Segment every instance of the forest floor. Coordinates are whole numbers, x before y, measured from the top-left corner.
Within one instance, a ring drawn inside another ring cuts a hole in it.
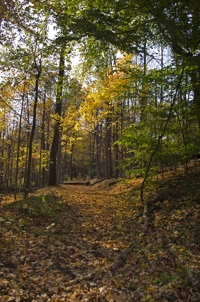
[[[30,302],[35,301],[115,301],[119,302],[140,301],[196,301],[200,302],[200,174],[195,174],[191,171],[187,177],[181,172],[175,174],[171,172],[165,174],[164,180],[154,181],[152,186],[147,189],[144,198],[151,198],[159,188],[175,188],[181,193],[178,197],[158,203],[152,219],[149,231],[145,236],[142,232],[143,222],[142,212],[143,208],[140,202],[140,186],[143,178],[132,180],[125,180],[110,187],[106,186],[106,181],[102,187],[70,186],[62,185],[54,187],[48,187],[38,190],[25,199],[19,197],[15,202],[12,197],[4,197],[0,210],[0,301]],[[111,268],[118,258],[124,263],[112,275]],[[132,250],[123,258],[123,252],[129,250],[132,245]]]

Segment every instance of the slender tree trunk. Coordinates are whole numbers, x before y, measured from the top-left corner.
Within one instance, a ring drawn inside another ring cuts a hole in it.
[[[62,158],[61,147],[61,137],[59,140],[58,154],[58,158],[57,171],[57,181],[58,185],[60,183],[61,173],[61,162]]]
[[[121,107],[121,123],[120,132],[121,136],[122,136],[124,125],[124,103],[122,100]],[[121,157],[121,164],[123,164],[124,156],[124,149],[122,145],[121,149],[121,153],[120,151]],[[122,168],[120,172],[122,178],[123,176],[124,178],[124,172]]]
[[[17,152],[16,167],[15,183],[15,188],[14,199],[16,199],[17,193],[17,186],[18,172],[19,156],[20,145],[21,133],[21,127],[22,115],[23,111],[24,97],[24,93],[22,97],[21,111],[19,125],[18,139]]]
[[[91,174],[92,168],[92,137],[90,132],[89,134],[89,138],[90,144],[89,153],[90,157],[89,164],[89,171],[90,173],[89,172],[90,178],[91,180],[92,176]]]
[[[37,70],[36,80],[35,89],[35,99],[34,104],[33,117],[32,128],[30,138],[29,147],[28,164],[27,177],[26,181],[25,196],[26,197],[27,195],[30,183],[31,164],[32,156],[32,146],[35,129],[36,123],[36,111],[38,99],[38,93],[39,81],[41,73],[41,57],[40,59],[40,63],[38,67],[35,61],[35,67]]]
[[[195,72],[194,70],[191,76],[193,89],[194,97],[193,103],[194,105],[194,109],[197,116],[199,128],[200,128],[200,68],[198,67],[197,69],[197,66]]]
[[[55,111],[56,117],[56,119],[54,127],[54,134],[50,155],[50,160],[49,179],[48,184],[49,186],[54,185],[57,183],[56,170],[56,159],[58,150],[60,135],[60,120],[61,116],[62,96],[63,82],[64,74],[64,70],[65,50],[65,44],[61,46],[60,59],[59,67],[58,84],[57,88],[56,107]]]
[[[95,134],[96,133],[95,137],[96,139],[96,173],[97,179],[100,179],[100,144],[99,129],[99,123],[97,123]]]
[[[96,169],[95,168],[95,137],[93,137],[92,153],[92,170]]]
[[[42,187],[41,186],[41,172],[42,158],[42,147],[40,144],[40,149],[39,164],[39,168],[38,183],[38,188]]]
[[[113,168],[112,159],[112,155],[111,140],[112,136],[111,127],[111,118],[109,118],[109,122],[108,135],[108,147],[109,163],[109,176],[112,177],[113,175]]]
[[[118,144],[115,144],[114,147],[114,165],[115,173],[115,177],[118,178],[118,172],[119,172],[117,168],[118,166],[118,148],[119,148]],[[119,107],[117,104],[117,112],[116,119],[115,134],[115,141],[119,140],[118,139],[119,123],[118,118],[119,120],[119,114],[118,109],[119,111]]]
[[[13,165],[14,149],[15,149],[14,142],[15,144],[14,137],[14,123],[13,121],[12,136],[13,140],[12,138],[11,149],[11,164],[10,179],[10,195],[11,193],[11,188],[13,184],[13,178],[14,180],[13,173]]]
[[[9,173],[10,160],[11,148],[11,144],[9,140],[9,145],[7,147],[7,154],[6,163],[5,172],[6,188],[6,195],[8,192],[8,187],[9,175],[10,171]]]
[[[72,181],[73,177],[73,150],[74,144],[72,144],[71,151],[71,155],[70,168],[71,166],[70,173],[70,178]]]
[[[164,60],[163,53],[163,47],[161,44],[161,71],[163,71],[164,65],[164,61],[163,58]],[[160,104],[163,104],[163,84],[161,84],[160,100]]]
[[[109,156],[108,151],[108,118],[106,118],[106,122],[105,137],[106,135],[105,140],[105,178],[108,179],[109,179],[109,175],[108,162],[108,154]]]
[[[46,111],[47,129],[47,134],[45,147],[48,153],[49,154],[50,152],[50,145],[49,141],[50,135],[50,117],[51,113],[49,109],[47,113]],[[49,156],[48,161],[48,170],[47,172],[45,167],[45,183],[48,184],[49,173],[50,161],[50,156]],[[50,98],[51,100],[51,95]]]
[[[62,182],[64,182],[65,178],[65,176],[67,169],[68,156],[67,151],[67,142],[65,143],[65,147],[64,162],[64,166],[62,178]]]
[[[23,190],[25,193],[26,187],[26,183],[27,169],[28,161],[28,157],[29,143],[28,145],[29,139],[29,133],[28,131],[27,140],[26,147],[27,145],[26,150],[26,154],[25,165],[24,180]]]
[[[3,178],[4,162],[4,150],[5,146],[4,142],[5,136],[5,130],[3,127],[2,134],[2,143],[1,158],[1,165],[0,178],[0,182],[3,182],[4,179]],[[4,114],[4,120],[3,120],[5,124],[5,112]]]
[[[41,140],[41,146],[42,154],[42,158],[43,160],[45,148],[45,121],[46,105],[46,90],[45,92],[43,102],[43,111],[42,120],[42,124],[41,131],[42,129]],[[42,161],[42,188],[45,184],[45,171],[44,162]]]
[[[142,89],[143,90],[141,100],[141,108],[140,121],[143,122],[146,120],[146,114],[145,110],[147,105],[147,99],[145,89],[146,91],[145,83],[145,79],[144,77],[143,82]],[[144,58],[144,63],[143,61],[144,67],[143,72],[144,76],[145,77],[146,73],[147,58],[146,53],[146,42],[144,45],[144,54],[143,52]]]

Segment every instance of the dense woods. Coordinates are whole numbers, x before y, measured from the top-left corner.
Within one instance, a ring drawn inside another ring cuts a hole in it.
[[[1,190],[10,191],[19,188],[26,191],[30,188],[56,184],[71,179],[111,178],[120,176],[142,174],[154,172],[169,166],[176,166],[184,163],[187,171],[187,162],[199,152],[200,102],[199,69],[199,2],[187,1],[178,2],[174,1],[109,1],[105,2],[79,1],[11,1],[1,1],[1,112],[1,171],[0,176]],[[79,63],[72,66],[72,57],[78,54]]]
[[[178,301],[200,301],[199,245],[200,241],[200,68],[200,0],[0,0],[0,301],[17,302],[58,302],[62,301],[115,302],[144,301],[155,302]]]

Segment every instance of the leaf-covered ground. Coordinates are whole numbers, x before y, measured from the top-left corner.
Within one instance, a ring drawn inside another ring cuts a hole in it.
[[[142,233],[142,207],[139,201],[139,191],[141,179],[133,180],[127,180],[110,188],[83,187],[62,185],[57,187],[40,189],[26,199],[19,199],[15,201],[10,198],[4,198],[0,211],[0,301],[123,301],[200,301],[200,207],[200,175],[194,174],[186,178],[182,176],[160,182],[158,186],[167,187],[173,186],[180,191],[180,196],[171,200],[165,200],[161,203],[158,202],[152,215],[149,233],[145,237]],[[123,266],[119,267],[113,276],[110,269],[113,264],[131,245],[134,249],[127,255]],[[144,197],[149,199],[156,187],[148,189],[149,193]]]

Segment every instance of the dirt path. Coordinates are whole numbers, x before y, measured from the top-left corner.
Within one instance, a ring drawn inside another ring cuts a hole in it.
[[[98,193],[86,187],[68,187],[67,189],[62,187],[56,188],[54,193],[58,194],[62,193],[62,198],[63,204],[58,211],[59,215],[59,225],[56,227],[52,226],[49,231],[47,236],[42,233],[35,236],[31,231],[24,227],[18,234],[10,230],[6,233],[9,238],[9,244],[3,247],[3,260],[1,266],[2,269],[0,287],[0,291],[3,295],[3,301],[111,301],[112,295],[116,292],[119,296],[120,301],[130,301],[131,293],[126,296],[121,290],[121,285],[115,282],[110,271],[110,267],[116,257],[126,246],[123,241],[123,233],[118,230],[115,224],[115,214],[113,211],[113,203],[117,201],[115,196],[107,193]],[[40,230],[42,227],[37,220],[32,231],[36,229]]]
[[[124,233],[118,224],[115,211],[116,203],[116,197],[114,193],[105,191],[97,192],[90,188],[76,187],[70,187],[67,191],[67,200],[73,209],[74,213],[74,221],[67,220],[63,222],[65,231],[62,231],[62,242],[64,242],[67,249],[71,251],[70,253],[71,265],[70,272],[74,275],[74,279],[70,281],[71,285],[67,288],[73,293],[72,302],[74,296],[81,301],[113,301],[135,301],[136,297],[132,290],[124,288],[122,291],[121,277],[113,277],[110,271],[110,268],[114,260],[121,254],[123,250],[127,249],[132,241],[133,234]]]
[[[196,267],[200,258],[198,253],[191,255],[192,249],[184,247],[177,236],[175,244],[169,243],[176,238],[174,229],[179,232],[177,225],[173,228],[173,223],[180,213],[180,209],[176,212],[166,203],[156,219],[158,227],[150,235],[144,238],[140,234],[142,221],[137,215],[141,209],[136,197],[127,189],[123,191],[124,186],[102,191],[96,190],[89,187],[68,187],[62,186],[38,190],[36,195],[30,196],[30,201],[16,202],[1,208],[0,213],[3,234],[0,240],[0,255],[1,259],[0,268],[0,301],[18,302],[45,301],[86,301],[90,302],[107,301],[127,302],[136,301],[200,301],[200,289]],[[137,244],[134,250],[125,261],[124,266],[119,268],[113,277],[110,269],[117,257],[127,250],[131,243]],[[194,208],[190,212],[184,208],[182,215],[188,223],[188,216],[193,221]],[[172,224],[172,231],[167,227]],[[169,236],[169,240],[166,246],[166,240]],[[193,245],[193,250],[197,247]]]

